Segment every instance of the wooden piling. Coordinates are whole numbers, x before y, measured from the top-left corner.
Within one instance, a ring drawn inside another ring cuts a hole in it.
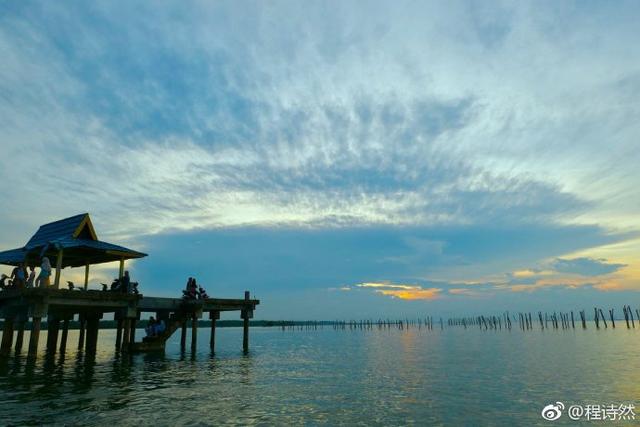
[[[58,334],[60,327],[60,319],[54,316],[49,315],[48,319],[47,350],[50,354],[55,354],[57,349]]]
[[[248,354],[249,348],[249,323],[250,315],[249,310],[246,308],[241,311],[243,322],[243,352]],[[247,303],[250,299],[250,291],[245,291],[245,300]]]
[[[249,349],[249,319],[247,311],[243,311],[243,318],[244,316],[243,323],[243,353],[247,353]]]
[[[78,345],[78,349],[81,350],[84,348],[85,337],[86,325],[86,321],[84,317],[84,315],[80,314],[79,317],[79,334]]]
[[[87,318],[86,327],[87,327],[86,336],[86,342],[85,349],[86,353],[90,354],[94,354],[96,352],[97,346],[99,327],[99,316],[91,316]]]
[[[186,341],[187,325],[186,320],[183,320],[181,326],[181,351],[185,351],[186,345]]]
[[[35,358],[37,355],[38,346],[41,327],[41,317],[32,317],[32,325],[30,333],[30,337],[28,353],[28,358]]]
[[[15,354],[18,355],[22,352],[24,337],[25,323],[24,318],[22,320],[18,321],[16,326],[17,334],[16,340],[14,348]]]
[[[216,322],[220,315],[219,311],[213,311],[211,312],[210,313],[211,325],[210,344],[210,348],[213,353],[215,350],[215,340],[216,326]]]
[[[62,332],[59,350],[62,355],[66,352],[66,348],[68,335],[69,320],[70,319],[66,318],[63,321]]]
[[[609,311],[611,323],[612,323],[612,327],[615,329],[614,311],[614,309],[610,309]]]
[[[133,317],[130,321],[130,329],[129,344],[131,348],[134,343],[135,343],[136,335],[136,329],[137,319]]]
[[[197,348],[197,337],[198,323],[198,319],[196,315],[193,315],[192,319],[191,334],[191,349],[192,353],[195,353]]]
[[[12,346],[13,342],[14,320],[10,318],[6,318],[4,321],[3,333],[2,340],[0,346],[0,356],[9,356]]]
[[[125,319],[123,320],[122,341],[120,349],[123,352],[128,352],[130,340],[130,329],[131,323],[130,319]]]
[[[116,340],[115,346],[116,350],[120,351],[122,344],[123,320],[122,319],[117,319],[117,323]]]

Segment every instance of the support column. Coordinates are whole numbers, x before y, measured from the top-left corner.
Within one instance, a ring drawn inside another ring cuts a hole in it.
[[[181,326],[181,351],[185,351],[186,343],[186,337],[187,325],[186,320],[183,320]]]
[[[134,343],[135,343],[136,327],[137,319],[133,317],[130,321],[130,332],[129,347],[131,348]]]
[[[32,317],[32,327],[30,333],[30,337],[28,353],[28,358],[36,358],[37,354],[41,324],[41,317]]]
[[[63,321],[62,332],[59,350],[62,355],[66,352],[66,348],[68,335],[69,320],[70,319],[66,318]]]
[[[216,322],[220,317],[220,312],[218,311],[211,311],[210,313],[211,325],[210,346],[211,351],[214,352],[215,350],[215,340],[216,326]]]
[[[83,314],[79,314],[79,334],[78,345],[78,349],[81,350],[84,348],[85,339],[86,321]]]
[[[88,289],[89,271],[89,263],[87,262],[85,266],[85,271],[84,286],[84,290],[86,290]]]
[[[98,335],[99,329],[99,324],[100,316],[92,315],[87,318],[87,322],[86,340],[86,344],[85,349],[86,353],[91,354],[95,353],[97,348]]]
[[[117,319],[117,324],[116,341],[115,346],[117,350],[120,350],[122,343],[123,321],[122,319]]]
[[[191,345],[191,349],[192,353],[195,353],[197,348],[197,334],[198,322],[198,318],[194,313],[192,320],[192,324]]]
[[[13,342],[14,320],[9,318],[4,319],[4,324],[2,340],[0,346],[0,356],[9,356],[12,346]]]
[[[249,349],[249,320],[248,313],[244,309],[242,313],[243,321],[243,353],[247,353]]]
[[[122,258],[120,259],[119,270],[119,279],[122,279],[124,276],[124,258]]]
[[[57,257],[56,268],[54,286],[55,289],[59,289],[60,279],[62,267],[63,251],[62,247],[58,252]]]
[[[252,315],[251,311],[245,305],[245,309],[243,309],[241,314],[243,319],[243,352],[248,354],[249,348],[249,320]],[[248,305],[250,299],[250,295],[249,291],[245,291],[245,301]]]
[[[121,351],[124,352],[128,352],[129,347],[130,333],[130,319],[125,318],[123,321],[123,327],[122,340]]]
[[[60,320],[54,316],[49,315],[47,323],[48,323],[47,346],[47,351],[51,354],[55,354],[57,347],[58,336],[60,325]]]
[[[16,340],[14,348],[15,348],[15,354],[18,355],[21,353],[23,345],[25,324],[24,318],[22,318],[22,319],[18,321],[16,326],[17,334]]]

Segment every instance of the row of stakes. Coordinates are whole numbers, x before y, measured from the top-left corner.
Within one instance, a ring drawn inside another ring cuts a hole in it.
[[[315,330],[327,328],[338,330],[403,329],[413,328],[429,330],[433,330],[435,326],[440,329],[446,327],[461,327],[465,328],[476,327],[483,330],[511,330],[514,321],[522,331],[533,329],[537,322],[541,329],[576,329],[576,323],[584,329],[587,329],[587,318],[585,310],[578,311],[579,318],[574,315],[574,311],[546,313],[539,311],[536,319],[530,312],[526,313],[521,312],[516,315],[511,315],[508,311],[498,316],[492,315],[486,316],[482,315],[470,317],[450,318],[445,321],[441,318],[435,323],[433,317],[427,317],[414,319],[392,320],[388,319],[368,320],[305,321],[301,322],[283,321],[278,325],[282,330]],[[608,309],[609,323],[607,317],[601,308],[594,307],[593,320],[597,329],[610,327],[616,328],[616,321],[614,309]],[[636,322],[640,325],[640,311],[625,304],[622,310],[627,329],[636,328]]]

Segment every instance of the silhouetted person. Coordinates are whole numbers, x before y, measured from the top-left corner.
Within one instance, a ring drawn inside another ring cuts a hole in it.
[[[0,277],[0,290],[4,290],[10,287],[10,284],[7,284],[8,279],[9,281],[9,276],[5,275],[7,274],[2,274]]]
[[[130,293],[130,285],[131,283],[129,273],[128,271],[125,271],[123,276],[120,281],[120,289],[122,293]]]
[[[156,322],[155,318],[151,316],[148,321],[148,323],[146,327],[145,326],[145,330],[147,337],[152,337],[156,335],[155,330],[155,326]]]
[[[30,288],[34,287],[35,279],[36,281],[36,275],[35,268],[32,264],[29,267],[29,272],[28,277],[26,283],[26,288]]]
[[[50,261],[47,257],[43,257],[40,272],[36,280],[36,287],[44,287],[50,285],[51,267]]]
[[[25,285],[27,277],[27,273],[23,263],[19,263],[13,270],[11,274],[11,279],[14,287],[19,288],[23,288]]]

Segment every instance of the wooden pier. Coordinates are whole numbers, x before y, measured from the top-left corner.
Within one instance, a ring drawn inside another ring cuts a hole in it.
[[[96,352],[101,318],[110,312],[118,323],[115,345],[117,351],[130,352],[163,351],[167,340],[179,329],[181,330],[181,347],[185,349],[187,328],[191,328],[191,349],[195,351],[197,343],[197,322],[206,312],[212,321],[210,346],[211,351],[215,351],[215,321],[224,311],[237,311],[244,320],[243,337],[243,349],[246,353],[249,348],[249,320],[260,300],[251,299],[248,291],[242,299],[211,298],[200,300],[186,300],[179,298],[148,297],[141,295],[112,293],[107,291],[51,289],[34,288],[0,291],[0,316],[4,321],[4,325],[0,355],[20,354],[23,350],[23,335],[27,321],[31,320],[31,331],[28,348],[28,357],[37,357],[41,321],[46,320],[48,327],[46,348],[48,353],[64,352],[68,346],[67,341],[69,322],[75,318],[81,322],[77,347],[89,353]],[[135,337],[135,329],[142,313],[154,313],[156,319],[165,321],[166,332],[149,339]]]
[[[23,350],[25,325],[31,320],[31,330],[28,347],[28,355],[36,358],[43,319],[47,322],[47,353],[66,352],[69,322],[77,317],[80,325],[78,348],[90,353],[96,352],[101,319],[106,314],[112,314],[117,324],[115,347],[117,351],[128,352],[163,351],[166,342],[176,330],[181,329],[181,349],[185,349],[187,328],[191,327],[191,350],[196,351],[198,320],[207,312],[212,321],[210,347],[213,352],[215,345],[215,327],[222,311],[238,311],[243,321],[243,351],[247,353],[249,346],[249,321],[259,301],[251,298],[248,290],[242,299],[201,298],[168,298],[145,296],[132,286],[124,269],[126,259],[146,258],[146,254],[113,244],[99,241],[88,214],[83,214],[42,225],[24,247],[0,252],[0,265],[39,267],[45,259],[55,266],[55,278],[52,284],[48,279],[38,284],[29,284],[19,280],[10,287],[0,290],[0,316],[4,321],[2,340],[0,344],[0,356],[10,355],[13,349],[17,355]],[[116,283],[123,286],[119,289],[92,290],[88,288],[90,265],[119,261],[119,271]],[[156,320],[164,322],[165,330],[155,337],[137,339],[135,329],[142,313],[154,313]],[[66,267],[84,267],[84,284],[81,288],[70,284],[68,289],[60,289],[62,271]],[[182,293],[183,287],[177,286],[176,293]]]

